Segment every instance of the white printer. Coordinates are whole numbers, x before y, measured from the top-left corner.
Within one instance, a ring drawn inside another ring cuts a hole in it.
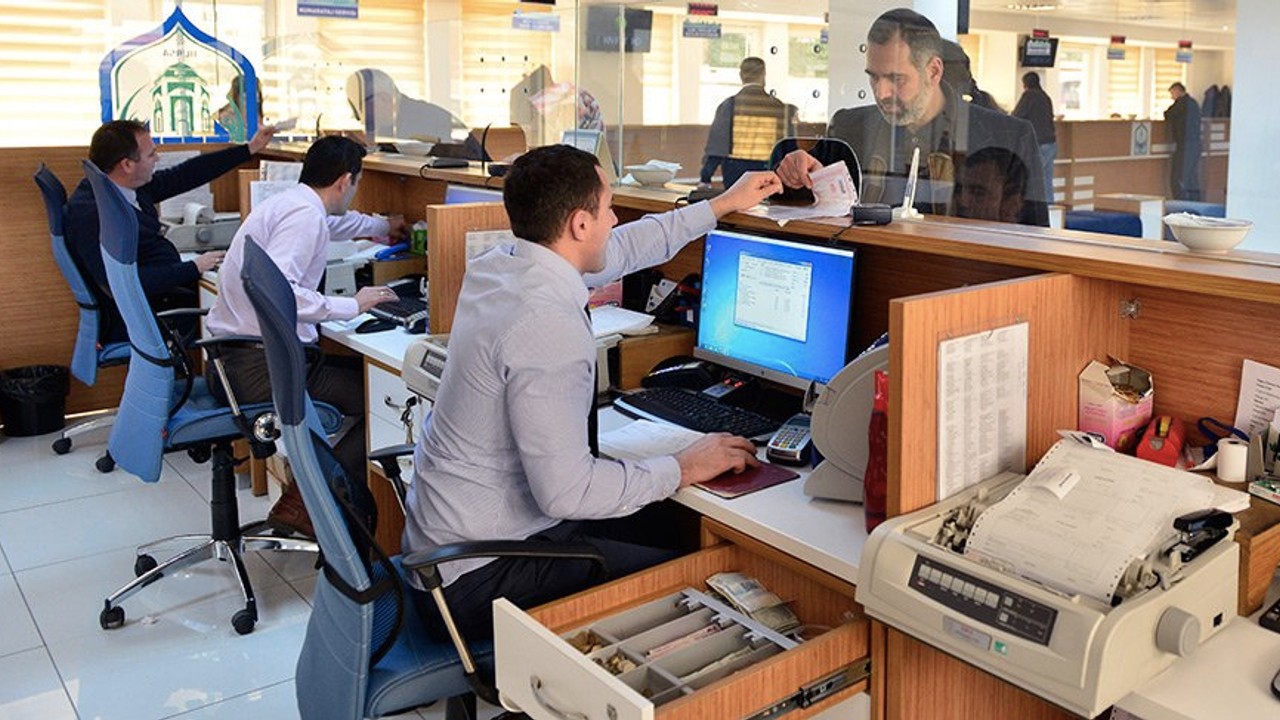
[[[230,245],[241,224],[240,214],[236,212],[204,212],[193,218],[188,222],[182,218],[162,218],[165,238],[171,242],[180,253],[216,250],[226,250]]]
[[[857,586],[857,599],[871,617],[1078,714],[1091,718],[1198,646],[1237,615],[1238,546],[1230,540],[1237,525],[1229,515],[1217,514],[1216,542],[1197,545],[1186,535],[1171,531],[1173,538],[1123,570],[1110,603],[1098,598],[1098,593],[1074,593],[1034,579],[986,556],[965,553],[965,543],[973,544],[988,511],[1025,481],[1023,475],[1003,473],[929,507],[882,523],[871,535],[864,550]],[[1039,547],[1028,541],[1010,550],[1034,565]],[[1048,537],[1051,531],[1040,521],[1026,535]],[[1095,552],[1078,546],[1070,549],[1052,548],[1055,553]],[[1072,476],[1059,470],[1048,482],[1069,481]],[[1119,482],[1133,469],[1124,465],[1115,472]],[[1115,463],[1146,462],[1117,454]],[[1108,501],[1101,514],[1121,515]]]

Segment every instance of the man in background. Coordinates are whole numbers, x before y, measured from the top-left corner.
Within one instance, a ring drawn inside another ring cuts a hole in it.
[[[700,172],[700,185],[709,186],[716,168],[721,168],[724,188],[732,186],[745,171],[767,170],[772,150],[777,140],[794,134],[796,106],[785,104],[765,90],[766,72],[765,62],[759,57],[747,57],[740,63],[739,74],[743,87],[739,92],[723,101],[717,108],[705,147],[703,163]]]
[[[1184,83],[1175,82],[1168,89],[1173,102],[1164,115],[1170,137],[1174,144],[1174,150],[1170,160],[1170,187],[1171,197],[1181,200],[1199,201],[1201,197],[1199,173],[1201,146],[1201,113],[1199,104],[1187,92]]]
[[[1041,162],[1045,180],[1046,198],[1051,204],[1054,198],[1053,193],[1054,162],[1057,152],[1056,133],[1052,98],[1042,88],[1039,75],[1034,72],[1027,72],[1022,77],[1023,92],[1012,114],[1015,117],[1026,120],[1032,125],[1040,151]]]
[[[1039,154],[1033,129],[1025,121],[965,102],[943,80],[942,40],[935,26],[925,16],[903,7],[885,12],[869,28],[865,67],[877,105],[843,109],[834,114],[827,134],[848,142],[862,165],[863,182],[859,200],[864,203],[882,202],[897,205],[903,201],[914,150],[920,151],[915,207],[922,212],[941,215],[955,215],[954,189],[957,171],[967,156],[989,146],[1008,149],[1029,169],[1017,221],[1022,224],[1048,226],[1048,211]],[[822,165],[802,149],[788,154],[776,171],[784,184],[795,187],[812,187],[809,173]]]

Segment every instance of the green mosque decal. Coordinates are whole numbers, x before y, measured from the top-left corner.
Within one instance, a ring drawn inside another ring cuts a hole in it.
[[[148,123],[156,141],[172,143],[244,141],[257,132],[260,114],[257,76],[252,66],[241,53],[200,30],[177,8],[158,28],[127,41],[107,54],[100,64],[100,84],[103,121],[133,119]]]

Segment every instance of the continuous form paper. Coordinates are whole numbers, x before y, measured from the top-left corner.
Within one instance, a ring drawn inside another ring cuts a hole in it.
[[[677,426],[640,419],[614,430],[600,433],[598,439],[599,447],[602,454],[618,460],[639,460],[674,454],[684,449],[702,437],[703,433]]]
[[[1005,470],[1021,473],[1025,471],[1028,344],[1028,324],[1024,322],[938,343],[938,498],[942,499]]]
[[[968,540],[965,553],[980,562],[1068,594],[1080,594],[1109,604],[1120,579],[1132,562],[1142,558],[1176,535],[1171,522],[1180,515],[1213,506],[1214,498],[1210,485],[1194,474],[1112,452],[1088,448],[1072,440],[1062,440],[1053,446],[1023,483],[979,517]]]

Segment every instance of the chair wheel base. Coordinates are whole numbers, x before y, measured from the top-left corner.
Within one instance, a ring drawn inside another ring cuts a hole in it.
[[[113,471],[115,467],[115,462],[108,452],[95,461],[95,468],[102,473],[108,473]]]
[[[237,634],[242,635],[247,635],[253,631],[257,619],[256,612],[246,609],[238,610],[231,618],[232,625]]]
[[[109,605],[101,611],[99,619],[100,625],[104,630],[116,629],[124,625],[125,621],[125,613],[123,607]]]
[[[72,448],[72,442],[70,438],[63,437],[56,440],[52,443],[52,450],[59,455],[64,455],[70,452]]]

